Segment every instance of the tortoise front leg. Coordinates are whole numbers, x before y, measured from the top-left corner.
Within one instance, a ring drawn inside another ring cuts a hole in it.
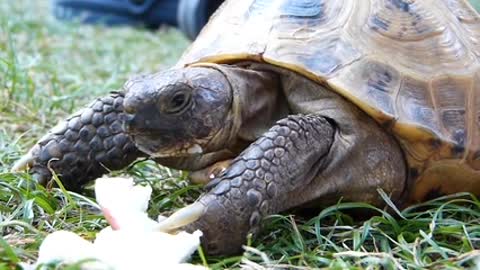
[[[234,159],[231,165],[206,187],[211,189],[197,201],[194,205],[188,206],[161,224],[164,230],[174,229],[175,225],[189,223],[185,220],[199,219],[186,227],[189,231],[200,229],[204,234],[202,242],[209,254],[230,254],[239,252],[246,239],[248,233],[257,231],[263,217],[290,208],[293,202],[292,198],[299,195],[300,191],[313,179],[322,166],[322,157],[327,154],[332,143],[335,129],[323,117],[313,116],[291,116],[280,121],[265,134],[241,153],[238,157]]]
[[[202,242],[208,254],[230,254],[239,252],[249,232],[256,233],[263,217],[306,204],[316,207],[335,202],[342,197],[348,201],[361,201],[379,205],[383,203],[376,189],[381,188],[392,196],[392,200],[397,200],[405,187],[405,165],[402,153],[396,141],[373,122],[367,120],[359,123],[360,129],[353,133],[343,133],[337,122],[318,115],[297,115],[281,120],[265,134],[243,151],[224,172],[220,174],[205,187],[210,190],[195,203],[179,211],[160,224],[161,229],[172,230],[196,220],[185,228],[191,231],[199,229],[205,233]]]
[[[110,170],[117,170],[125,167],[143,154],[136,148],[133,142],[124,131],[123,126],[124,117],[123,106],[124,93],[113,91],[110,95],[96,100],[85,108],[74,114],[54,128],[46,135],[31,149],[27,155],[15,164],[13,170],[18,170],[26,167],[30,167],[30,172],[38,182],[45,185],[51,178],[49,167],[58,174],[63,184],[67,189],[78,191],[85,183],[98,177]]]

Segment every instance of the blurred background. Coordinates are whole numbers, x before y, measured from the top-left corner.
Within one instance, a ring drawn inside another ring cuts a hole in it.
[[[161,25],[178,26],[184,34],[191,39],[194,39],[201,29],[206,23],[211,14],[220,6],[223,0],[53,0],[53,12],[58,19],[69,20],[74,20],[94,24],[99,23],[109,25],[141,25],[153,29],[157,28]]]
[[[476,9],[476,10],[480,12],[480,1],[478,0],[470,0],[470,1],[472,4]]]

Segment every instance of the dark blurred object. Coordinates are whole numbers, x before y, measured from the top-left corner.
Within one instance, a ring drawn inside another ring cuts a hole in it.
[[[198,34],[203,27],[207,22],[210,17],[221,4],[222,4],[223,0],[180,0],[177,13],[177,18],[178,26],[189,38],[193,40]]]
[[[162,25],[178,26],[190,39],[194,39],[208,20],[211,15],[224,0],[53,0],[53,10],[55,17],[61,20],[75,20],[83,23],[98,24],[103,24],[111,26],[122,25],[142,25],[154,29]]]

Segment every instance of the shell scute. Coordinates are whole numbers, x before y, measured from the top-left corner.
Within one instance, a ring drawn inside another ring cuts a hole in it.
[[[433,104],[429,83],[423,80],[407,77],[403,79],[396,102],[396,106],[398,110],[399,119],[406,123],[413,123],[417,122],[421,125],[430,130],[430,132],[435,133],[440,129],[438,117]]]

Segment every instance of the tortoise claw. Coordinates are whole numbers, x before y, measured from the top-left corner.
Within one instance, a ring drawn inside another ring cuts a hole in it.
[[[191,182],[195,184],[207,185],[208,184],[220,174],[226,170],[230,165],[232,161],[231,159],[227,159],[229,160],[220,161],[204,169],[192,172],[191,172],[189,177]]]
[[[10,170],[10,171],[14,173],[16,172],[29,171],[33,180],[41,185],[46,186],[48,182],[51,178],[51,173],[46,166],[38,166],[35,161],[38,157],[38,152],[39,148],[38,144],[37,144],[18,160],[14,164]]]
[[[33,165],[34,159],[33,155],[32,154],[32,150],[30,150],[30,151],[15,162],[11,169],[11,172],[19,172],[27,170],[27,169]]]
[[[160,221],[157,229],[163,232],[174,232],[179,228],[190,224],[198,220],[202,216],[206,209],[204,205],[198,202],[197,202],[183,208],[179,210],[174,213],[169,217]]]

